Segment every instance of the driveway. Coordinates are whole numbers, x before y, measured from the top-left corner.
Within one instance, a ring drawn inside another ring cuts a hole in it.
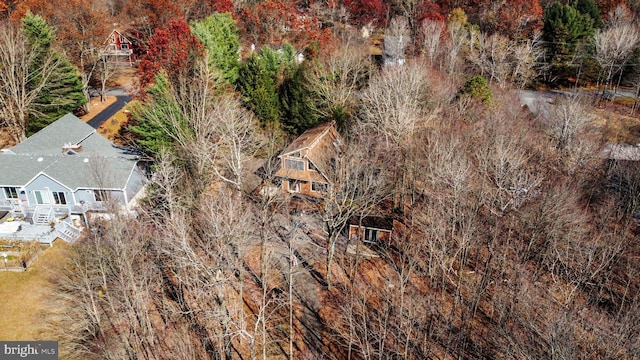
[[[94,118],[86,123],[96,129],[99,128],[102,123],[110,118],[114,115],[128,103],[131,99],[124,89],[120,88],[114,88],[106,92],[107,95],[111,95],[116,97],[116,102],[112,104],[94,117]]]

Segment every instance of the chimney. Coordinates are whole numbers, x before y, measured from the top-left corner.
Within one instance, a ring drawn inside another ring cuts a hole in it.
[[[65,143],[62,148],[62,152],[64,153],[68,153],[70,151],[77,153],[82,151],[82,146],[81,144],[77,144]]]

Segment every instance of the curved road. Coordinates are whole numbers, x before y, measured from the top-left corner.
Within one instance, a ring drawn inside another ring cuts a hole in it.
[[[96,129],[99,128],[102,123],[107,120],[111,117],[126,105],[131,99],[124,89],[120,88],[115,88],[108,91],[106,95],[111,95],[116,97],[116,102],[112,104],[94,117],[94,118],[86,123]]]

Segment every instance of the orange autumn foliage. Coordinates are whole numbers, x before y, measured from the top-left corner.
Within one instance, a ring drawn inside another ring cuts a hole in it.
[[[276,48],[285,43],[290,43],[297,49],[305,48],[316,42],[322,50],[331,47],[333,38],[330,29],[322,27],[320,22],[316,16],[296,9],[293,4],[286,3],[280,0],[261,2],[250,8],[246,8],[241,11],[239,18],[239,24],[244,38],[248,39],[258,46],[269,45]]]

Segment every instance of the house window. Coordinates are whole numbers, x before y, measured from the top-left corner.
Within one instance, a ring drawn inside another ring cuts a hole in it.
[[[289,183],[289,191],[292,192],[296,192],[296,193],[300,192],[301,184],[301,182],[297,180],[290,180]]]
[[[364,241],[373,242],[377,242],[378,240],[378,230],[375,229],[365,228],[365,236]]]
[[[110,51],[114,51],[116,50],[116,46],[115,44],[112,44],[108,45],[108,50]]]
[[[310,161],[309,161],[308,165],[310,170],[319,172],[319,171],[315,165]]]
[[[108,201],[109,197],[109,195],[108,191],[104,190],[94,190],[94,195],[96,203],[97,202],[101,202]]]
[[[35,190],[34,189],[34,194],[36,201],[36,203],[40,205],[45,204],[51,204],[51,198],[49,193],[45,191]]]
[[[67,204],[65,194],[64,192],[52,192],[54,203],[57,204],[61,205],[65,205]]]
[[[17,188],[13,187],[6,187],[5,189],[4,187],[5,197],[8,199],[17,199],[18,197],[18,193]]]
[[[324,183],[312,182],[312,191],[322,193],[326,193],[327,191],[327,184]]]
[[[121,49],[124,50],[129,50],[129,45],[127,44],[121,44]]]
[[[304,170],[304,161],[288,159],[285,159],[285,168],[297,170]]]
[[[301,157],[301,155],[299,151],[292,153],[288,156],[299,158]]]

